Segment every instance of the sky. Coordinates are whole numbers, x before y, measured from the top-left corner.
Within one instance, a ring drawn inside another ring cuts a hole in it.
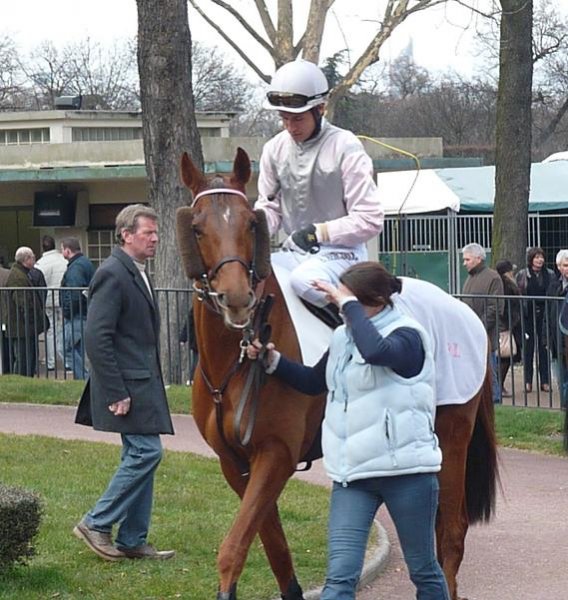
[[[43,40],[50,39],[61,45],[88,38],[109,46],[115,40],[136,36],[137,27],[136,0],[98,0],[94,2],[78,2],[74,0],[35,0],[31,19],[29,2],[5,1],[0,13],[0,34],[9,34],[25,52]],[[443,71],[451,69],[471,76],[480,65],[475,55],[472,35],[479,23],[479,17],[455,3],[424,10],[410,17],[398,27],[381,51],[381,59],[386,60],[394,58],[412,43],[413,55],[416,62],[431,71]],[[385,0],[377,2],[368,0],[336,0],[332,13],[328,17],[322,55],[326,56],[348,45],[355,58],[370,40],[384,9]],[[190,12],[190,27],[193,38],[208,45],[218,45],[238,66],[245,65],[220,39],[201,18]],[[262,51],[252,45],[246,50],[261,57],[261,67],[269,73],[273,67],[267,56],[262,59]],[[568,19],[568,1],[555,0],[556,4]],[[491,0],[471,0],[481,8]],[[308,0],[299,0],[297,6],[308,6]],[[235,0],[235,3],[246,4],[246,0]],[[301,21],[302,15],[298,9],[296,16]],[[225,27],[228,31],[232,25],[227,22]]]

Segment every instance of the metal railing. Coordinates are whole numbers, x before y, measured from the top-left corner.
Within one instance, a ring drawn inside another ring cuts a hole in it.
[[[458,299],[475,298],[483,302],[483,319],[496,309],[506,315],[493,334],[497,381],[504,384],[505,393],[501,398],[504,404],[550,408],[564,408],[568,394],[568,338],[561,334],[558,325],[558,315],[563,297],[492,296],[467,296],[457,294]],[[0,288],[0,374],[15,373],[29,376],[62,379],[84,379],[88,374],[89,364],[82,341],[86,319],[86,301],[72,302],[66,319],[63,314],[61,292],[75,294],[75,299],[82,297],[86,290],[82,288]],[[191,311],[192,291],[188,289],[156,289],[161,318],[161,349],[162,369],[166,384],[186,384],[192,380],[197,358]],[[517,350],[510,356],[502,356],[499,350],[499,331],[509,331]],[[526,383],[532,383],[532,390],[527,388]]]

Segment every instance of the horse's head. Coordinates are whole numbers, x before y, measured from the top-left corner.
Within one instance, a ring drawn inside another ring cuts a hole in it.
[[[186,152],[181,158],[181,180],[194,193],[191,207],[180,208],[177,213],[177,232],[178,244],[187,276],[196,280],[196,289],[202,297],[211,301],[222,315],[227,326],[234,329],[242,329],[248,325],[256,304],[255,285],[270,274],[270,242],[266,219],[263,212],[252,210],[245,194],[245,186],[251,176],[251,163],[244,149],[238,148],[233,167],[233,173],[229,176],[215,175],[207,178],[194,164]]]

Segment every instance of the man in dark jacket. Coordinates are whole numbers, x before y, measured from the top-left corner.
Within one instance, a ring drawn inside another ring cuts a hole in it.
[[[155,294],[145,269],[146,259],[154,256],[158,240],[156,212],[144,205],[130,205],[120,212],[116,220],[116,233],[120,244],[97,270],[89,289],[89,308],[85,333],[86,350],[91,364],[91,374],[79,405],[76,421],[99,430],[121,433],[123,445],[120,464],[107,489],[94,506],[74,529],[75,535],[84,541],[90,549],[106,560],[115,561],[127,558],[167,559],[174,555],[174,551],[159,551],[147,543],[152,504],[154,475],[162,456],[160,434],[174,434],[161,371],[159,355],[159,314]],[[116,523],[118,527],[114,546],[112,540],[112,528]]]
[[[485,263],[486,255],[484,248],[476,243],[470,243],[463,248],[463,263],[469,273],[462,290],[463,295],[479,295],[479,298],[463,298],[464,302],[470,306],[482,321],[488,334],[491,350],[493,373],[493,398],[496,403],[501,401],[501,388],[497,373],[497,356],[499,325],[502,321],[504,303],[503,299],[490,299],[486,296],[503,296],[504,292],[503,283],[498,273],[492,269],[488,268]]]
[[[13,290],[4,295],[5,300],[3,308],[7,324],[7,336],[11,341],[12,372],[20,375],[33,377],[36,371],[37,343],[38,337],[47,327],[44,305],[45,295],[28,288],[33,288],[37,285],[45,287],[45,280],[39,271],[34,269],[35,257],[33,250],[28,247],[21,247],[16,250],[14,263],[6,281],[6,287],[21,288],[23,290]]]
[[[65,367],[73,369],[74,379],[85,379],[87,374],[85,363],[85,356],[83,344],[83,335],[87,314],[87,299],[83,290],[71,290],[67,291],[61,291],[60,300],[64,322]],[[88,288],[95,271],[93,264],[82,254],[79,241],[75,238],[66,238],[61,241],[61,251],[63,256],[68,262],[67,268],[63,276],[60,287],[79,288]]]

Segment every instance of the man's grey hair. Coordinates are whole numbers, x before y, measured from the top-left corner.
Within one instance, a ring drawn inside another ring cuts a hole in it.
[[[132,204],[134,205],[129,205],[122,209],[118,214],[115,221],[115,236],[117,241],[120,245],[124,245],[124,241],[121,234],[122,230],[125,229],[132,233],[136,232],[138,225],[138,217],[145,217],[156,221],[158,220],[158,216],[155,210],[148,206],[141,204]]]
[[[480,244],[476,243],[471,243],[464,246],[462,250],[462,254],[469,254],[484,261],[485,261],[486,257],[486,252],[484,248]]]
[[[568,261],[568,249],[560,249],[556,256],[556,265],[559,266],[564,261]]]
[[[15,261],[20,264],[22,264],[28,259],[35,256],[35,255],[32,249],[28,247],[19,247],[15,253]]]

